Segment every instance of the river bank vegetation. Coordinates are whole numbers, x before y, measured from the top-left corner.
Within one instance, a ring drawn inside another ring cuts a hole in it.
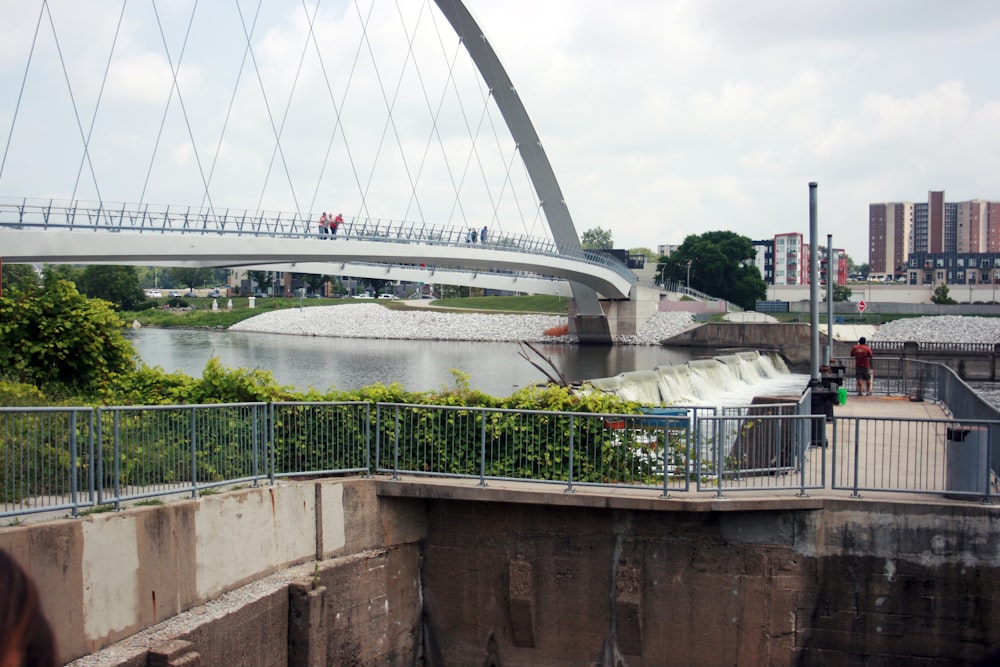
[[[131,343],[124,336],[126,321],[107,301],[82,296],[73,283],[51,276],[29,289],[10,287],[0,299],[0,406],[17,407],[55,405],[169,405],[217,403],[296,401],[354,401],[387,402],[616,413],[636,413],[639,407],[606,394],[581,395],[564,386],[528,387],[500,399],[469,388],[466,375],[454,370],[455,387],[429,392],[408,392],[400,384],[375,385],[352,391],[300,391],[277,384],[270,371],[226,368],[213,357],[199,378],[147,366],[139,361]],[[226,326],[224,318],[238,311],[229,312],[200,309],[174,314],[176,326]],[[544,297],[521,300],[534,311],[545,303]],[[261,299],[269,307],[277,308],[295,300]],[[404,305],[386,301],[389,308]],[[242,308],[253,314],[261,310]],[[338,300],[311,300],[334,303]]]

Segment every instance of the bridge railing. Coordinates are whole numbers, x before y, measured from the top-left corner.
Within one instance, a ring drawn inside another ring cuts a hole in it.
[[[634,282],[636,276],[621,262],[608,254],[589,251],[569,252],[560,250],[552,239],[513,234],[499,230],[488,231],[484,241],[481,230],[422,222],[347,217],[334,233],[321,233],[317,219],[293,213],[139,204],[23,199],[0,199],[0,225],[19,229],[34,228],[59,230],[244,236],[248,235],[287,238],[317,238],[327,240],[359,240],[404,243],[419,243],[505,251],[559,257],[568,257],[610,269]]]

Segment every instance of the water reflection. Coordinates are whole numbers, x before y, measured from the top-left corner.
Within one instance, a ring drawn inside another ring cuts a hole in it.
[[[468,374],[471,387],[496,396],[506,396],[518,388],[547,380],[541,372],[518,355],[519,345],[512,343],[379,340],[294,336],[215,330],[145,329],[129,333],[140,357],[147,364],[200,377],[210,357],[216,356],[225,367],[270,370],[278,383],[302,390],[312,388],[322,391],[331,388],[350,390],[377,383],[389,384],[396,381],[412,392],[455,387],[451,368]],[[537,345],[571,382],[668,364],[677,364],[706,354],[705,350],[670,349],[653,346],[589,346]]]

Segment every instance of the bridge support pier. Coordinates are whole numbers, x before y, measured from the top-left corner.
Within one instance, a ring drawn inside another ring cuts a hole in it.
[[[575,299],[571,300],[569,306],[569,331],[577,336],[582,344],[611,344],[616,336],[635,336],[643,325],[658,311],[659,291],[640,288],[634,288],[632,298],[627,300],[600,300],[600,309],[604,315],[593,315],[584,313]]]

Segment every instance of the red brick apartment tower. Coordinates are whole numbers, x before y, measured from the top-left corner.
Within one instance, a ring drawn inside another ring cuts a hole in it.
[[[973,200],[958,204],[957,209],[956,252],[962,252],[979,253],[986,252],[988,237],[988,215],[985,202],[981,200]]]
[[[1000,252],[1000,202],[987,202],[987,217],[988,239],[986,251],[993,253]]]
[[[914,208],[912,203],[897,203],[891,205],[891,220],[887,220],[887,227],[891,224],[892,236],[891,241],[892,265],[895,276],[906,274],[908,257],[911,251],[912,229],[914,215],[913,214]]]
[[[886,216],[887,204],[869,204],[869,273],[874,274],[881,274],[886,272],[887,260],[886,245],[887,233]]]
[[[930,191],[928,197],[928,252],[933,253],[939,253],[944,251],[944,240],[945,200],[945,191]]]

